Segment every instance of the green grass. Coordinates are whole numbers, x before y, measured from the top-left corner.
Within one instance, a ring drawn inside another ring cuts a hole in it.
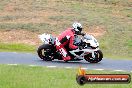
[[[131,44],[132,38],[131,31],[132,33],[132,13],[131,15],[132,9],[131,5],[132,1],[130,0],[55,0],[51,2],[52,1],[44,0],[32,0],[20,1],[20,0],[8,2],[10,0],[5,0],[0,3],[0,8],[4,8],[8,3],[12,3],[15,6],[13,10],[15,12],[9,12],[15,14],[9,14],[2,16],[0,16],[0,21],[1,21],[0,25],[0,29],[7,30],[17,29],[20,30],[26,30],[43,33],[43,32],[59,34],[61,32],[66,28],[70,26],[75,21],[80,21],[86,29],[84,30],[91,30],[90,28],[92,27],[99,26],[103,27],[106,32],[105,35],[99,38],[98,39],[100,43],[101,49],[103,52],[105,57],[110,57],[108,56],[117,57],[132,58],[132,48]],[[12,21],[14,22],[18,20],[19,19],[30,19],[28,20],[35,19],[43,19],[44,21],[39,23],[40,22],[35,23],[31,22],[19,23],[12,23]],[[46,12],[51,11],[48,13],[53,13],[53,15],[51,15],[47,16],[46,21],[45,17],[36,15],[37,11],[44,12]],[[5,9],[1,9],[1,13],[3,10]]]
[[[132,47],[132,40],[128,40],[127,45],[127,46]]]
[[[132,83],[128,84],[87,84],[83,86],[78,85],[76,82],[76,75],[78,71],[78,69],[71,69],[53,68],[37,67],[21,66],[23,65],[14,66],[4,65],[0,65],[0,88],[63,88],[82,88],[130,88],[132,87]],[[87,73],[90,74],[126,74],[126,73],[131,75],[132,77],[132,73],[124,72],[120,72],[104,71],[100,71],[88,70]]]
[[[13,44],[5,43],[0,43],[0,51],[14,51],[21,52],[19,51],[24,52],[36,52],[36,47],[32,45],[25,44],[21,44],[11,43]]]

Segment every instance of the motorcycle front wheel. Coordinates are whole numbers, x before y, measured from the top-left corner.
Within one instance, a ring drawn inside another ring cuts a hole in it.
[[[91,63],[97,63],[101,61],[103,57],[103,54],[101,50],[97,50],[99,51],[94,52],[95,56],[95,58],[92,57],[92,54],[89,54],[84,56],[85,60]]]
[[[39,57],[45,61],[52,61],[53,60],[52,49],[51,51],[51,46],[47,44],[44,44],[40,46],[39,47],[37,51]]]

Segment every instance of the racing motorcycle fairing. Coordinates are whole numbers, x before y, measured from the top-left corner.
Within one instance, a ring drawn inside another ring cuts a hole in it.
[[[72,58],[71,62],[73,60],[77,61],[79,59],[77,58],[81,58],[79,60],[85,59],[87,61],[91,63],[96,63],[102,60],[103,56],[103,54],[101,50],[99,48],[99,44],[97,40],[91,35],[87,34],[86,34],[82,36],[81,37],[77,35],[75,35],[74,42],[74,43],[76,46],[80,46],[82,47],[81,49],[79,48],[75,50],[68,50],[68,47],[67,50],[69,54]],[[40,51],[43,50],[43,49],[49,51],[47,52],[52,52],[48,54],[51,54],[47,57],[49,58],[58,56],[56,57],[59,57],[55,59],[62,60],[60,57],[62,55],[59,55],[59,51],[58,53],[57,49],[54,49],[54,53],[53,50],[53,48],[56,48],[55,46],[58,45],[60,45],[60,43],[57,38],[53,37],[51,34],[47,34],[45,33],[41,35],[39,35],[39,37],[44,44],[39,47],[37,52],[38,52],[39,57],[44,60],[46,61],[46,58],[43,57],[46,57],[41,55],[43,54],[40,54]],[[53,46],[55,47],[51,48],[48,49],[46,48],[42,46],[46,44],[48,44]],[[53,58],[52,59],[53,61]]]

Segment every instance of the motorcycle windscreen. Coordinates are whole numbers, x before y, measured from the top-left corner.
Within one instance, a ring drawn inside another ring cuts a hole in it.
[[[85,34],[84,39],[91,40],[92,40],[92,39],[91,35],[86,35]]]

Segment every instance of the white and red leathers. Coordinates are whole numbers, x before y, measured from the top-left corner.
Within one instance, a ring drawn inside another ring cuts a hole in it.
[[[61,54],[64,61],[67,61],[71,59],[71,58],[68,54],[65,48],[65,44],[66,46],[68,44],[70,49],[76,49],[79,47],[77,46],[76,46],[72,43],[74,43],[74,38],[75,30],[74,32],[73,28],[69,28],[63,32],[57,37],[56,42],[56,48],[60,53]]]

